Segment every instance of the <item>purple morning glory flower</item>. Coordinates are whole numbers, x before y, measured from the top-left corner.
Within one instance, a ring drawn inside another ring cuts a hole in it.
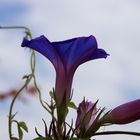
[[[51,42],[44,36],[40,36],[40,37],[33,39],[30,41],[26,39],[24,39],[22,43],[22,47],[28,47],[35,50],[39,52],[51,61],[51,62],[54,66],[56,71],[56,77],[55,92],[55,96],[57,105],[60,105],[65,97],[66,99],[66,105],[70,100],[71,92],[72,82],[75,70],[76,70],[79,65],[90,60],[101,58],[106,58],[108,54],[102,49],[98,49],[96,40],[94,36],[84,37],[80,37],[67,40],[58,42]]]
[[[127,124],[135,121],[140,119],[140,99],[139,99],[132,101],[121,105],[112,110],[107,116],[105,116],[104,120],[103,118],[104,123],[120,124]]]

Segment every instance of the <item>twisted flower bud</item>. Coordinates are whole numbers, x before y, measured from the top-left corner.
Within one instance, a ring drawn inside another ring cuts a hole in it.
[[[120,124],[126,124],[136,121],[140,119],[140,99],[138,99],[133,101],[132,101],[121,105],[112,110],[109,114],[106,115],[103,120],[105,123]]]

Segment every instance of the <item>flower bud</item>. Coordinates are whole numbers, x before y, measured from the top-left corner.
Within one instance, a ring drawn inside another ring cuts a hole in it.
[[[105,123],[120,124],[127,124],[135,121],[140,119],[140,99],[136,100],[135,100],[121,105],[112,110],[109,114],[105,116],[104,121]]]
[[[93,123],[95,119],[97,111],[96,104],[94,104],[94,103],[83,100],[79,105],[77,112],[77,116],[76,125],[77,130],[79,130],[79,131],[83,129],[84,130],[86,131]]]

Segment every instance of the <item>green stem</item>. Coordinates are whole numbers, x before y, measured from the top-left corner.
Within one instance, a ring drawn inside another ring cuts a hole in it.
[[[9,114],[8,118],[8,122],[9,136],[10,140],[12,140],[12,118],[13,120],[12,115],[13,107],[16,100],[19,95],[23,90],[29,83],[33,77],[35,69],[35,62],[33,62],[31,66],[32,75],[31,73],[30,77],[29,75],[24,84],[17,92],[10,105]],[[28,28],[24,26],[0,26],[0,29],[24,29],[26,34],[26,35],[30,37],[31,40],[32,38],[31,33],[29,29],[30,28]],[[34,50],[33,52],[32,50],[31,58],[31,60],[33,56],[35,56]]]
[[[127,135],[140,136],[140,133],[139,132],[135,132],[123,131],[107,131],[105,132],[98,132],[93,135],[94,136],[107,135],[111,135],[122,134]]]
[[[44,109],[48,111],[48,114],[49,112],[52,116],[52,112],[43,104],[41,97],[41,92],[37,85],[36,81],[36,77],[34,76],[33,75],[34,84],[38,92],[39,96],[39,100],[41,104],[43,107],[44,108],[46,108]]]
[[[30,63],[33,76],[34,85],[37,90],[37,91],[39,95],[39,100],[43,108],[45,108],[45,110],[47,110],[51,115],[51,112],[43,103],[41,96],[41,92],[37,85],[36,78],[35,73],[34,75],[35,71],[35,67],[36,61],[35,53],[33,50],[31,57],[30,61],[31,59]]]
[[[35,54],[33,50],[32,52],[30,60],[31,59],[31,70],[32,74],[29,75],[31,76],[27,78],[24,84],[19,90],[16,94],[11,103],[9,113],[8,127],[9,129],[9,136],[10,140],[12,140],[12,112],[14,104],[16,100],[16,99],[22,91],[25,87],[26,88],[29,83],[33,77],[34,76],[35,68],[35,61],[32,61],[33,59],[34,56],[35,58]],[[28,29],[30,37],[31,39],[31,34],[29,30]]]
[[[31,80],[32,78],[32,76],[30,76],[30,78],[26,80],[25,84],[22,86],[16,94],[11,103],[9,113],[8,121],[9,135],[10,140],[12,140],[12,114],[13,106],[16,100],[16,99],[18,96],[22,91],[28,84]]]
[[[9,116],[8,120],[9,136],[10,140],[12,140],[12,112],[14,104],[16,100],[16,99],[25,87],[27,87],[27,86],[33,77],[34,83],[34,84],[39,94],[39,100],[42,106],[51,114],[51,112],[43,103],[41,97],[41,92],[38,87],[37,84],[35,74],[34,75],[35,71],[36,59],[34,50],[33,49],[30,59],[31,72],[30,76],[28,76],[24,84],[19,90],[16,94],[12,101],[10,105]],[[0,26],[0,29],[24,29],[27,37],[28,35],[31,40],[32,38],[32,36],[30,31],[29,28],[28,28],[24,26]]]
[[[24,26],[0,26],[0,29],[23,29],[29,32],[30,32],[29,28],[28,28]]]

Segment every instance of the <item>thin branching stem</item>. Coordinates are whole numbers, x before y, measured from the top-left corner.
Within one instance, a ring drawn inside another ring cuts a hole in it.
[[[35,88],[36,88],[39,95],[39,100],[43,108],[45,108],[45,110],[47,110],[51,115],[51,112],[43,103],[41,96],[41,92],[39,88],[38,87],[35,74],[35,68],[36,62],[36,58],[34,50],[33,49],[31,56],[30,62],[32,74],[33,76],[33,80]],[[32,36],[29,37],[32,38]],[[31,33],[30,34],[31,36]]]
[[[30,32],[29,28],[28,28],[24,26],[0,26],[0,29],[24,29],[25,31]]]
[[[16,99],[18,96],[29,83],[31,81],[32,77],[31,75],[30,78],[26,80],[24,84],[18,91],[14,97],[11,103],[9,111],[9,117],[8,115],[9,119],[8,122],[9,132],[9,136],[10,140],[12,140],[12,114],[13,106],[16,100]]]
[[[41,92],[37,85],[36,78],[34,74],[33,78],[35,87],[37,89],[39,96],[39,100],[43,108],[46,108],[44,109],[48,111],[48,113],[52,114],[52,113],[44,104],[41,97]]]
[[[93,135],[94,136],[107,135],[118,135],[116,134],[121,135],[119,134],[127,135],[140,136],[140,133],[139,132],[135,132],[123,131],[107,131],[105,132],[98,132]]]
[[[27,87],[27,86],[30,82],[33,77],[35,69],[35,65],[34,62],[31,68],[32,74],[28,75],[26,78],[26,80],[22,87],[18,90],[11,103],[10,106],[8,120],[8,124],[9,136],[10,140],[12,140],[12,121],[13,117],[12,113],[14,104],[16,100],[19,95],[23,90],[23,89]],[[31,33],[29,29],[30,28],[28,28],[24,26],[0,26],[0,29],[17,29],[15,30],[20,29],[24,29],[27,36],[29,36],[30,40],[32,38]],[[31,59],[33,54],[34,56],[34,51],[32,51],[31,57]]]
[[[12,112],[14,104],[17,98],[24,88],[26,88],[28,84],[29,84],[33,77],[34,85],[36,88],[38,92],[39,96],[39,100],[42,106],[51,114],[51,111],[44,105],[42,100],[41,97],[41,92],[37,85],[35,74],[35,70],[36,60],[35,52],[36,51],[32,50],[31,57],[30,56],[30,60],[31,74],[30,75],[25,78],[27,78],[24,84],[19,90],[16,94],[11,103],[9,113],[8,128],[9,126],[9,138],[12,139]],[[25,31],[26,36],[27,36],[31,39],[32,39],[32,35],[31,34],[30,29],[24,26],[0,26],[0,29],[24,29]]]

